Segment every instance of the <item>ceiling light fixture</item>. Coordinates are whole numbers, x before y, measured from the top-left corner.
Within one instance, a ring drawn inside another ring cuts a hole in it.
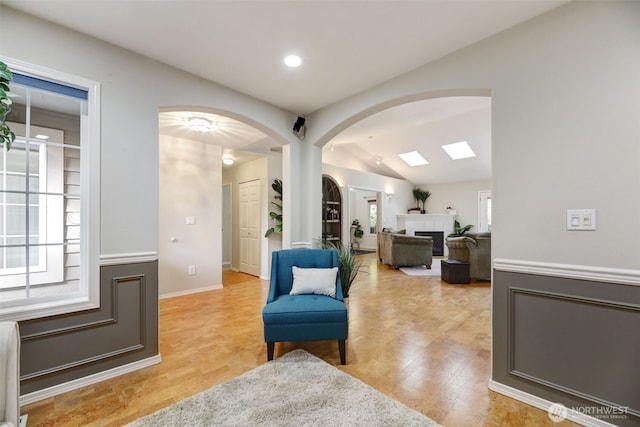
[[[402,160],[406,162],[409,166],[414,167],[416,166],[427,165],[428,161],[421,155],[416,150],[411,152],[403,153],[398,155]]]
[[[209,132],[213,124],[208,120],[204,118],[198,117],[190,118],[188,123],[190,128],[195,131],[202,133]]]
[[[296,68],[300,66],[302,63],[302,58],[297,55],[289,55],[284,59],[284,63],[288,66],[292,68]]]
[[[36,137],[34,138],[45,140],[49,139],[49,136],[44,134],[38,134],[34,136]]]
[[[376,156],[375,159],[376,164],[379,165],[381,164],[383,160],[381,156]]]
[[[233,165],[234,163],[234,159],[228,157],[224,157],[222,160],[225,165]]]
[[[466,158],[477,157],[473,151],[466,141],[444,145],[442,147],[453,160],[461,159]]]

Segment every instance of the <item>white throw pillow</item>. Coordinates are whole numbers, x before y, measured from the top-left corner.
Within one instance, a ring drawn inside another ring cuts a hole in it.
[[[294,266],[292,267],[293,275],[293,284],[289,295],[310,294],[328,295],[335,298],[336,286],[336,278],[338,271],[338,267],[328,268],[301,268]]]

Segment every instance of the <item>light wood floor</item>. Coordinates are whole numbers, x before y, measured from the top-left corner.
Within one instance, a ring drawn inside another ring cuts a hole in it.
[[[364,267],[352,287],[348,303],[350,319],[346,366],[340,365],[337,342],[276,343],[275,358],[297,348],[302,348],[389,396],[426,415],[446,427],[493,426],[566,426],[575,424],[568,422],[557,424],[550,421],[545,412],[488,390],[487,386],[490,376],[490,284],[481,282],[464,285],[451,285],[440,281],[440,277],[411,277],[378,263],[375,254],[362,256]],[[263,341],[261,311],[267,296],[268,282],[244,274],[226,271],[223,278],[224,289],[160,301],[160,349],[163,363],[23,407],[22,413],[29,413],[28,426],[119,426],[160,409],[266,363],[266,346]]]

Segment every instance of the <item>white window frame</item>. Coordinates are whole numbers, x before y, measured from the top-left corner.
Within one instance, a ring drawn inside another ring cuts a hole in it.
[[[37,144],[37,142],[31,142],[31,149],[36,148],[39,152],[39,191],[45,193],[49,188],[49,192],[63,193],[63,174],[64,162],[62,149],[58,147],[49,147],[45,144]],[[29,266],[29,270],[31,274],[30,284],[35,285],[62,281],[64,273],[64,253],[62,246],[39,246],[39,264],[35,266]],[[51,201],[47,201],[45,196],[40,196],[42,201],[38,204],[39,208],[39,235],[45,235],[45,242],[62,241],[63,237],[63,227],[62,205]],[[20,286],[23,280],[23,276],[27,271],[26,266],[0,269],[1,282],[0,289]],[[24,124],[7,122],[16,135],[24,135]],[[17,136],[11,150],[21,149],[16,146],[27,139],[21,136]],[[46,128],[31,126],[41,132],[47,132]],[[59,213],[51,218],[52,213]],[[4,221],[7,221],[5,210]]]
[[[100,238],[100,125],[101,86],[97,82],[6,57],[0,55],[0,60],[7,64],[9,70],[88,91],[87,112],[80,117],[81,127],[80,186],[81,190],[80,207],[80,291],[57,297],[37,297],[14,300],[6,303],[0,299],[0,320],[25,320],[69,313],[97,308],[100,306],[100,285],[99,262]]]
[[[480,190],[478,193],[478,232],[486,232],[491,231],[491,225],[490,221],[492,216],[490,211],[492,204],[492,194],[491,190]]]
[[[378,228],[378,219],[379,215],[378,208],[378,204],[377,199],[373,200],[368,200],[368,214],[367,223],[368,221],[367,227],[366,234],[371,235],[376,235]],[[375,226],[371,223],[371,213],[372,207],[375,207],[375,216],[376,222]],[[374,228],[375,227],[375,228],[374,232],[371,232],[371,229]]]

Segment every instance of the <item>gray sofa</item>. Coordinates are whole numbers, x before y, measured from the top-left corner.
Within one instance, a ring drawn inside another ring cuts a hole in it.
[[[428,236],[410,236],[401,232],[395,233],[388,231],[383,231],[378,233],[378,255],[381,262],[393,266],[394,268],[406,266],[426,265],[429,270],[431,267],[432,261],[433,239]]]
[[[467,233],[461,237],[448,237],[446,243],[449,252],[448,259],[469,262],[470,266],[470,277],[477,279],[491,279],[491,232],[481,232],[479,233]]]

